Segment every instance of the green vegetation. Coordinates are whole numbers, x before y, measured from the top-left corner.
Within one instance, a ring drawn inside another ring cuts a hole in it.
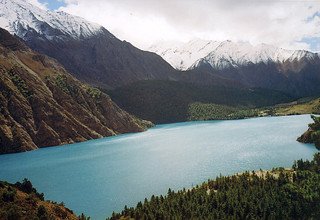
[[[214,180],[210,180],[201,185],[189,190],[184,189],[177,192],[169,189],[167,196],[152,196],[150,200],[145,199],[143,203],[139,202],[135,208],[126,208],[120,213],[113,213],[111,220],[118,219],[320,219],[320,155],[318,152],[312,161],[306,161],[300,160],[294,163],[293,168],[288,170],[283,168],[275,169],[269,172],[260,171],[256,172],[246,172],[242,174],[226,177],[221,176]]]
[[[57,76],[56,76],[54,81],[55,85],[59,87],[60,89],[66,93],[71,95],[72,96],[77,93],[77,87],[68,82],[68,80],[66,76],[64,75],[59,75]]]
[[[273,108],[275,116],[276,115],[286,115],[305,114],[320,114],[320,98],[302,98],[304,99],[300,99],[292,103],[278,105]]]
[[[280,104],[275,106],[270,107],[258,108],[238,107],[234,107],[209,103],[193,103],[189,105],[189,120],[198,120],[235,119],[241,119],[245,118],[265,116],[269,115],[274,116],[292,115],[303,114],[320,114],[320,98],[304,98],[293,102],[289,103]]]
[[[21,184],[21,182],[17,182],[15,185],[18,189],[26,193],[30,194],[32,193],[36,195],[40,200],[44,201],[44,194],[42,193],[38,193],[36,189],[34,188],[32,184],[29,180],[25,178],[22,182]]]
[[[220,120],[237,119],[241,119],[253,117],[263,116],[267,114],[267,113],[263,111],[258,109],[254,109],[237,107],[233,107],[221,105],[213,104],[196,103],[192,103],[189,107],[189,120]]]
[[[233,88],[221,86],[199,86],[188,83],[169,81],[142,81],[112,90],[107,92],[111,97],[119,106],[137,117],[157,123],[166,123],[191,120],[189,119],[198,120],[198,118],[217,118],[221,119],[219,115],[215,115],[214,109],[212,116],[206,111],[211,111],[205,106],[207,110],[196,110],[189,107],[194,103],[207,103],[224,106],[229,106],[228,111],[234,108],[244,110],[234,117],[242,117],[247,114],[251,115],[252,113],[244,111],[251,108],[259,108],[265,106],[270,106],[281,103],[293,101],[293,98],[283,93],[275,91],[257,88],[253,89]],[[191,111],[195,115],[190,114]]]
[[[308,125],[309,127],[308,131],[307,131],[300,137],[297,140],[304,143],[314,143],[316,147],[320,150],[320,117],[319,117],[312,115],[311,117],[313,120],[315,122]]]
[[[213,104],[207,104],[196,102],[198,103],[194,103],[190,104],[189,109],[189,120],[206,120],[225,119],[229,119],[231,115],[235,112],[236,112],[236,108],[228,106]]]
[[[315,97],[298,99],[298,100],[283,93],[271,90],[256,88],[252,89],[232,88],[228,88],[221,86],[202,86],[202,87],[187,83],[168,81],[142,81],[112,90],[107,92],[111,97],[119,106],[132,114],[155,123],[167,123],[192,120],[240,119],[244,118],[264,116],[268,115],[275,116],[303,114],[320,114],[320,98]]]
[[[87,90],[87,92],[91,97],[95,99],[99,99],[101,95],[102,92],[98,89],[93,87],[89,87]]]
[[[75,86],[65,75],[57,75],[54,79],[54,84],[58,87],[64,92],[74,97],[78,96],[78,91],[79,89],[76,84]],[[87,86],[85,86],[85,90],[88,95],[94,99],[99,99],[101,96],[102,92],[98,89],[93,87]],[[47,81],[51,81],[51,77],[50,76],[46,76],[45,79]]]
[[[18,89],[23,96],[28,99],[32,97],[33,94],[32,91],[29,90],[27,85],[25,81],[22,79],[21,78],[17,72],[17,67],[13,67],[8,73],[10,77],[10,78],[13,83]]]

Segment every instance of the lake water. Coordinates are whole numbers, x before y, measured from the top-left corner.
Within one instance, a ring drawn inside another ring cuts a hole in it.
[[[38,191],[45,193],[46,198],[58,202],[62,201],[78,214],[84,213],[95,219],[104,219],[111,214],[113,210],[120,211],[126,204],[130,206],[135,205],[139,201],[154,194],[165,194],[169,188],[176,190],[184,187],[189,188],[210,178],[214,178],[220,174],[226,175],[247,170],[268,169],[279,166],[288,167],[292,165],[293,161],[301,158],[311,159],[316,150],[314,146],[298,143],[295,139],[307,129],[307,124],[312,121],[309,115],[300,116],[255,118],[243,120],[199,122],[192,122],[161,125],[142,133],[124,135],[60,147],[50,148],[24,153],[0,156],[0,179],[12,182],[21,181],[25,176],[32,181]]]

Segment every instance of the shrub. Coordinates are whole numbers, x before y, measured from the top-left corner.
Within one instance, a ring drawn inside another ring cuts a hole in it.
[[[39,199],[43,201],[44,199],[44,194],[42,193],[38,193],[37,191],[33,186],[31,182],[26,178],[22,181],[22,184],[21,182],[17,182],[15,185],[17,188],[24,192],[29,194],[34,193]]]
[[[10,187],[8,190],[4,191],[4,193],[2,195],[2,201],[7,202],[13,202],[15,198],[16,192],[16,191],[11,189]]]
[[[15,185],[22,191],[29,194],[35,191],[35,189],[33,187],[32,183],[26,178],[25,178],[22,183],[18,182]]]
[[[77,87],[73,85],[68,82],[67,77],[64,75],[58,75],[55,79],[54,84],[58,87],[63,91],[68,94],[73,95],[77,93]]]
[[[6,213],[6,219],[9,220],[16,220],[21,218],[22,214],[20,208],[15,205],[14,205],[10,207]]]
[[[9,72],[9,74],[10,78],[13,83],[18,89],[23,96],[28,99],[32,97],[33,94],[29,89],[25,81],[16,73],[15,73],[14,69],[11,69]]]
[[[46,208],[42,205],[41,204],[38,208],[37,212],[37,216],[38,216],[40,220],[44,220],[49,218],[47,217],[48,215]]]
[[[100,98],[102,92],[98,89],[96,88],[90,87],[87,89],[87,93],[93,98],[96,99]]]

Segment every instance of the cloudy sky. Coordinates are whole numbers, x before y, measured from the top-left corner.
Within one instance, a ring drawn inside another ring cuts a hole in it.
[[[151,44],[160,41],[187,41],[196,38],[215,40],[247,41],[253,44],[266,43],[292,49],[308,49],[314,51],[320,51],[320,0],[198,0],[78,0],[29,0],[45,8],[52,10],[62,10],[71,14],[77,15],[102,25],[119,38],[128,41],[141,48],[145,49]]]

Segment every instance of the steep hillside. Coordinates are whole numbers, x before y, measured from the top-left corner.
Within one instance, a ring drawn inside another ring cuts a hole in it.
[[[297,97],[311,96],[320,94],[320,87],[318,86],[320,82],[320,59],[319,54],[301,50],[288,50],[265,44],[262,44],[254,46],[249,43],[243,42],[236,43],[231,41],[225,41],[221,42],[201,40],[197,39],[184,44],[163,44],[155,45],[149,49],[157,53],[179,70],[192,70],[200,73],[204,72],[231,80],[250,88],[257,87],[281,91]],[[207,80],[211,77],[205,77]]]
[[[320,95],[320,87],[318,86],[320,82],[320,58],[316,58],[313,60],[306,60],[296,61],[295,64],[287,63],[280,64],[271,62],[267,64],[263,63],[253,64],[249,64],[245,66],[237,67],[232,67],[218,70],[213,68],[206,63],[200,64],[196,69],[199,71],[207,71],[217,75],[222,76],[228,79],[232,79],[247,87],[258,87],[281,91],[289,94],[298,98],[300,97],[315,96]],[[287,64],[289,69],[287,69]]]
[[[40,53],[45,54],[58,60],[68,71],[79,79],[96,86],[107,88],[112,88],[134,82],[139,80],[160,79],[170,79],[176,77],[176,71],[165,61],[157,54],[140,50],[129,43],[118,39],[103,27],[80,18],[63,12],[47,11],[41,9],[23,0],[2,0],[0,3],[0,26],[17,35],[25,41],[29,47]]]
[[[224,86],[200,86],[188,83],[167,81],[142,81],[126,86],[118,88],[108,92],[112,98],[120,107],[133,114],[141,118],[157,123],[163,123],[183,121],[190,119],[189,105],[195,102],[212,103],[223,105],[227,105],[235,107],[243,107],[250,108],[273,105],[284,102],[293,101],[292,97],[280,92],[264,89],[257,88],[253,89],[240,88],[236,87],[232,88]]]
[[[128,114],[113,103],[109,96],[92,87],[83,84],[74,78],[60,65],[55,61],[45,56],[34,52],[29,49],[20,41],[1,28],[0,33],[0,111],[0,153],[8,153],[32,150],[37,148],[64,144],[76,142],[113,135],[121,133],[143,131],[148,123],[140,120]]]
[[[84,215],[78,218],[73,212],[67,208],[62,204],[58,204],[53,202],[44,200],[44,195],[37,192],[37,190],[32,186],[31,182],[24,178],[23,182],[18,182],[15,184],[9,184],[9,183],[0,181],[0,219],[24,220],[37,219],[45,220],[48,219],[84,220],[86,220]]]
[[[229,87],[263,88],[281,91],[297,98],[316,95],[320,95],[320,71],[320,59],[318,54],[300,50],[296,51],[287,50],[264,44],[253,46],[246,42],[236,43],[227,40],[222,42],[212,41],[194,40],[182,45],[174,43],[166,45],[154,46],[149,49],[159,54],[140,50],[129,43],[118,39],[106,29],[99,25],[78,17],[63,12],[43,10],[23,0],[1,0],[0,5],[0,26],[23,39],[29,47],[40,53],[45,54],[58,60],[69,72],[82,81],[108,90],[128,85],[138,81],[151,80],[161,80],[185,82],[201,85],[209,86],[222,84]],[[177,70],[171,67],[170,62]]]

